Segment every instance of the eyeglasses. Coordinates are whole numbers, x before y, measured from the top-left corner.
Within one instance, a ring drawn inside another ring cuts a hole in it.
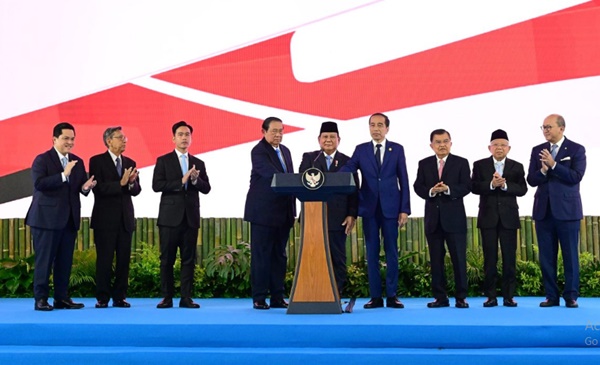
[[[443,140],[434,140],[432,143],[435,145],[445,145],[450,143],[450,139],[445,139]]]
[[[510,145],[506,144],[502,144],[494,143],[496,144],[491,144],[492,147],[496,148],[500,147],[498,148],[506,148]]]
[[[126,136],[124,135],[120,135],[118,136],[114,136],[111,138],[118,139],[119,139],[126,142],[128,140]]]
[[[540,129],[544,131],[548,131],[552,129],[553,127],[554,126],[546,125],[542,125],[544,126],[540,126]]]

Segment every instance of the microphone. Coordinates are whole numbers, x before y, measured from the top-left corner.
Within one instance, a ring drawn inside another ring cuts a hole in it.
[[[310,167],[314,168],[314,165],[318,158],[323,154],[323,150],[321,149],[315,158],[312,162],[312,166]]]

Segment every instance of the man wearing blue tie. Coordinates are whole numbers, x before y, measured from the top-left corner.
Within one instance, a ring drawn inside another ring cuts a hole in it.
[[[174,287],[174,279],[173,268],[179,248],[181,261],[181,296],[178,307],[191,308],[197,308],[201,306],[193,301],[193,291],[194,271],[196,263],[196,246],[200,221],[200,210],[199,193],[206,194],[210,193],[211,187],[204,162],[188,152],[192,142],[193,127],[184,121],[179,121],[172,126],[173,139],[175,150],[157,158],[152,181],[152,187],[155,192],[161,192],[161,196],[157,224],[159,228],[160,242],[160,259],[161,287],[163,294],[163,299],[156,307],[161,309],[173,307]]]
[[[244,220],[251,223],[251,281],[253,304],[253,308],[259,310],[267,310],[271,308],[288,308],[288,303],[284,300],[285,292],[284,282],[287,264],[286,248],[289,235],[295,219],[295,196],[276,194],[270,186],[275,173],[293,173],[293,166],[290,151],[287,147],[281,144],[284,130],[284,126],[281,119],[274,117],[269,117],[264,120],[261,128],[263,137],[251,151],[251,157],[252,167],[250,179],[250,184],[245,204]],[[265,301],[270,295],[270,303]]]
[[[360,170],[362,180],[359,192],[359,201],[358,214],[363,220],[363,228],[366,244],[369,287],[371,299],[363,307],[367,309],[383,307],[383,294],[379,264],[380,240],[380,232],[382,233],[387,267],[385,284],[386,306],[392,308],[401,308],[405,306],[397,299],[398,273],[398,228],[405,225],[411,212],[410,207],[410,192],[403,145],[386,140],[390,122],[387,116],[381,113],[375,113],[369,119],[369,129],[372,140],[357,146],[351,158],[340,171],[355,173]]]
[[[96,183],[92,175],[88,180],[83,160],[70,152],[75,143],[75,129],[70,123],[58,123],[53,130],[53,148],[37,156],[31,167],[34,189],[32,202],[25,219],[31,229],[35,254],[34,286],[35,310],[42,311],[50,311],[54,309],[79,309],[85,306],[81,303],[74,303],[68,295],[68,287],[77,232],[80,226],[80,193],[87,196]],[[48,303],[50,274],[53,274],[54,288],[54,299],[53,306]]]
[[[535,195],[532,217],[535,223],[543,281],[546,299],[539,307],[548,307],[559,306],[559,290],[557,282],[557,259],[559,242],[562,251],[565,279],[565,286],[562,294],[567,308],[578,308],[579,272],[578,250],[580,222],[583,217],[580,184],[586,170],[586,154],[583,146],[568,139],[563,135],[566,125],[563,117],[555,113],[545,118],[541,129],[547,142],[534,147],[531,153],[527,182],[533,187],[537,187]]]
[[[479,210],[477,224],[482,236],[482,245],[484,256],[484,294],[489,298],[484,302],[483,307],[493,307],[498,305],[496,288],[497,276],[498,246],[499,241],[502,254],[502,287],[503,305],[509,307],[516,307],[517,303],[513,298],[516,286],[516,265],[517,231],[520,227],[520,221],[517,197],[523,196],[527,191],[524,169],[522,164],[507,157],[510,147],[507,133],[503,130],[499,129],[492,133],[489,150],[493,156],[477,161],[473,164],[472,185],[472,192],[480,196]]]

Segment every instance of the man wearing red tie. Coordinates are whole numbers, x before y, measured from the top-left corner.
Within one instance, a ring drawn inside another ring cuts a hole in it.
[[[446,280],[444,272],[444,261],[446,253],[444,243],[447,244],[453,266],[456,291],[455,295],[457,308],[469,308],[466,301],[467,291],[466,260],[466,243],[467,223],[463,199],[471,190],[471,183],[469,162],[464,158],[449,153],[452,145],[450,133],[443,129],[433,130],[430,136],[430,146],[436,155],[424,159],[419,162],[417,176],[414,187],[416,193],[425,200],[425,232],[429,249],[431,262],[432,289],[435,300],[426,305],[430,308],[449,307],[449,302],[446,291]]]

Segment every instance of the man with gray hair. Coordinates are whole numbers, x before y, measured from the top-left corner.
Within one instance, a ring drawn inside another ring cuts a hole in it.
[[[134,210],[131,197],[139,194],[141,190],[135,161],[123,155],[127,144],[127,139],[120,126],[105,129],[103,136],[103,141],[108,150],[104,153],[93,156],[90,160],[90,174],[96,176],[97,184],[93,190],[95,199],[91,219],[91,226],[94,230],[94,237],[97,255],[96,270],[96,308],[107,308],[111,296],[113,307],[129,308],[130,304],[126,300],[131,249],[132,234],[135,228],[135,221]],[[115,282],[111,285],[112,263],[116,252]]]

